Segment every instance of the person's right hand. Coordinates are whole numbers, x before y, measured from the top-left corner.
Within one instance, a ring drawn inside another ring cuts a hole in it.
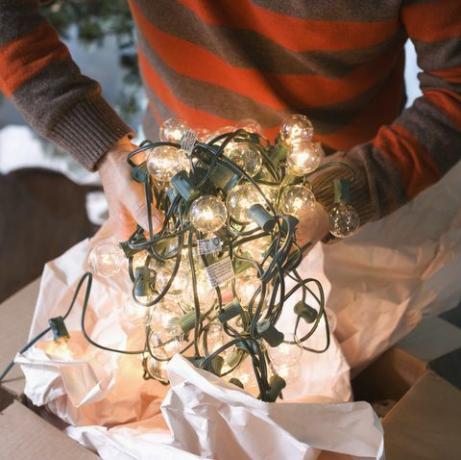
[[[146,230],[149,229],[147,213],[147,207],[144,188],[143,184],[134,181],[131,177],[131,168],[127,161],[127,154],[137,148],[127,137],[121,140],[110,149],[101,160],[98,169],[108,204],[109,212],[109,219],[118,237],[124,240],[128,238],[136,229],[137,223]],[[162,223],[163,219],[161,212],[152,206],[152,224],[154,231],[158,231]],[[143,161],[135,158],[134,160],[138,162]],[[142,153],[138,156],[142,157]]]

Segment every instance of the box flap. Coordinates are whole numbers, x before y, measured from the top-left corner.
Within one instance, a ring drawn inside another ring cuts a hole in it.
[[[383,420],[386,460],[432,460],[436,459],[451,460],[460,459],[459,444],[461,437],[461,392],[450,384],[432,372],[427,372],[390,411]]]
[[[39,290],[40,279],[37,279],[9,298],[0,305],[0,322],[2,329],[0,336],[0,373],[4,369],[9,362],[13,359],[19,349],[26,344],[31,323]],[[2,383],[3,388],[15,395],[22,394],[24,387],[24,378],[19,366],[15,366]]]
[[[0,436],[1,442],[0,459],[5,459],[19,458],[23,460],[49,459],[84,460],[97,460],[97,456],[71,439],[66,435],[42,419],[37,415],[17,401],[15,401],[0,413]]]
[[[365,400],[370,402],[386,400],[398,401],[423,374],[424,375],[427,369],[427,363],[402,349],[394,347],[385,352],[367,368],[358,375],[353,381],[354,397],[358,400]]]

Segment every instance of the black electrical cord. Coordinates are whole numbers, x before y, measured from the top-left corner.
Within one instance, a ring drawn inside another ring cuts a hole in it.
[[[63,316],[64,321],[68,317],[72,310],[75,304],[77,297],[84,282],[86,279],[91,289],[91,283],[92,275],[90,272],[86,272],[81,278],[78,283],[70,304],[67,310]],[[48,327],[32,339],[17,352],[22,355],[49,332],[51,331],[51,327]],[[6,367],[0,376],[0,382],[3,381],[6,376],[11,370],[15,365],[14,358]],[[85,298],[86,300],[87,296],[86,294]]]

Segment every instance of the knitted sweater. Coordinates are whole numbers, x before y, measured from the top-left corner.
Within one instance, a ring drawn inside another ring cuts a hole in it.
[[[391,212],[437,180],[457,162],[461,149],[461,1],[455,0],[130,0],[129,4],[137,27],[139,62],[149,101],[145,127],[148,134],[155,139],[155,127],[164,119],[172,116],[184,119],[193,126],[212,128],[230,125],[243,118],[254,118],[262,124],[267,135],[273,136],[286,113],[304,113],[312,120],[319,141],[330,151],[334,151],[355,169],[352,199],[364,222]],[[0,0],[0,90],[14,102],[25,118],[38,132],[66,149],[91,170],[112,144],[131,131],[104,100],[98,83],[82,75],[55,32],[39,13],[37,0]],[[423,93],[410,108],[402,111],[405,101],[403,74],[404,57],[403,46],[408,37],[414,43],[422,72],[419,76]],[[332,203],[331,177],[344,172],[332,167],[313,180],[317,198],[328,208]]]

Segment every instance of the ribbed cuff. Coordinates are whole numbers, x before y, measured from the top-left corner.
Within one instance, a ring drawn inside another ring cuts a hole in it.
[[[327,157],[323,164],[331,163],[329,166],[315,174],[310,180],[314,194],[318,202],[325,208],[327,212],[331,210],[335,203],[334,190],[334,180],[338,178],[343,178],[350,181],[350,204],[355,208],[359,215],[361,225],[378,218],[379,214],[373,194],[371,193],[366,172],[361,166],[347,158],[343,152],[338,152],[331,156]],[[334,163],[343,163],[341,165]]]
[[[132,134],[133,130],[125,124],[111,107],[100,95],[93,98],[82,101],[67,112],[53,129],[48,137],[54,142],[69,152],[85,167],[90,170],[94,170],[96,165],[102,156],[119,140],[128,134]]]

